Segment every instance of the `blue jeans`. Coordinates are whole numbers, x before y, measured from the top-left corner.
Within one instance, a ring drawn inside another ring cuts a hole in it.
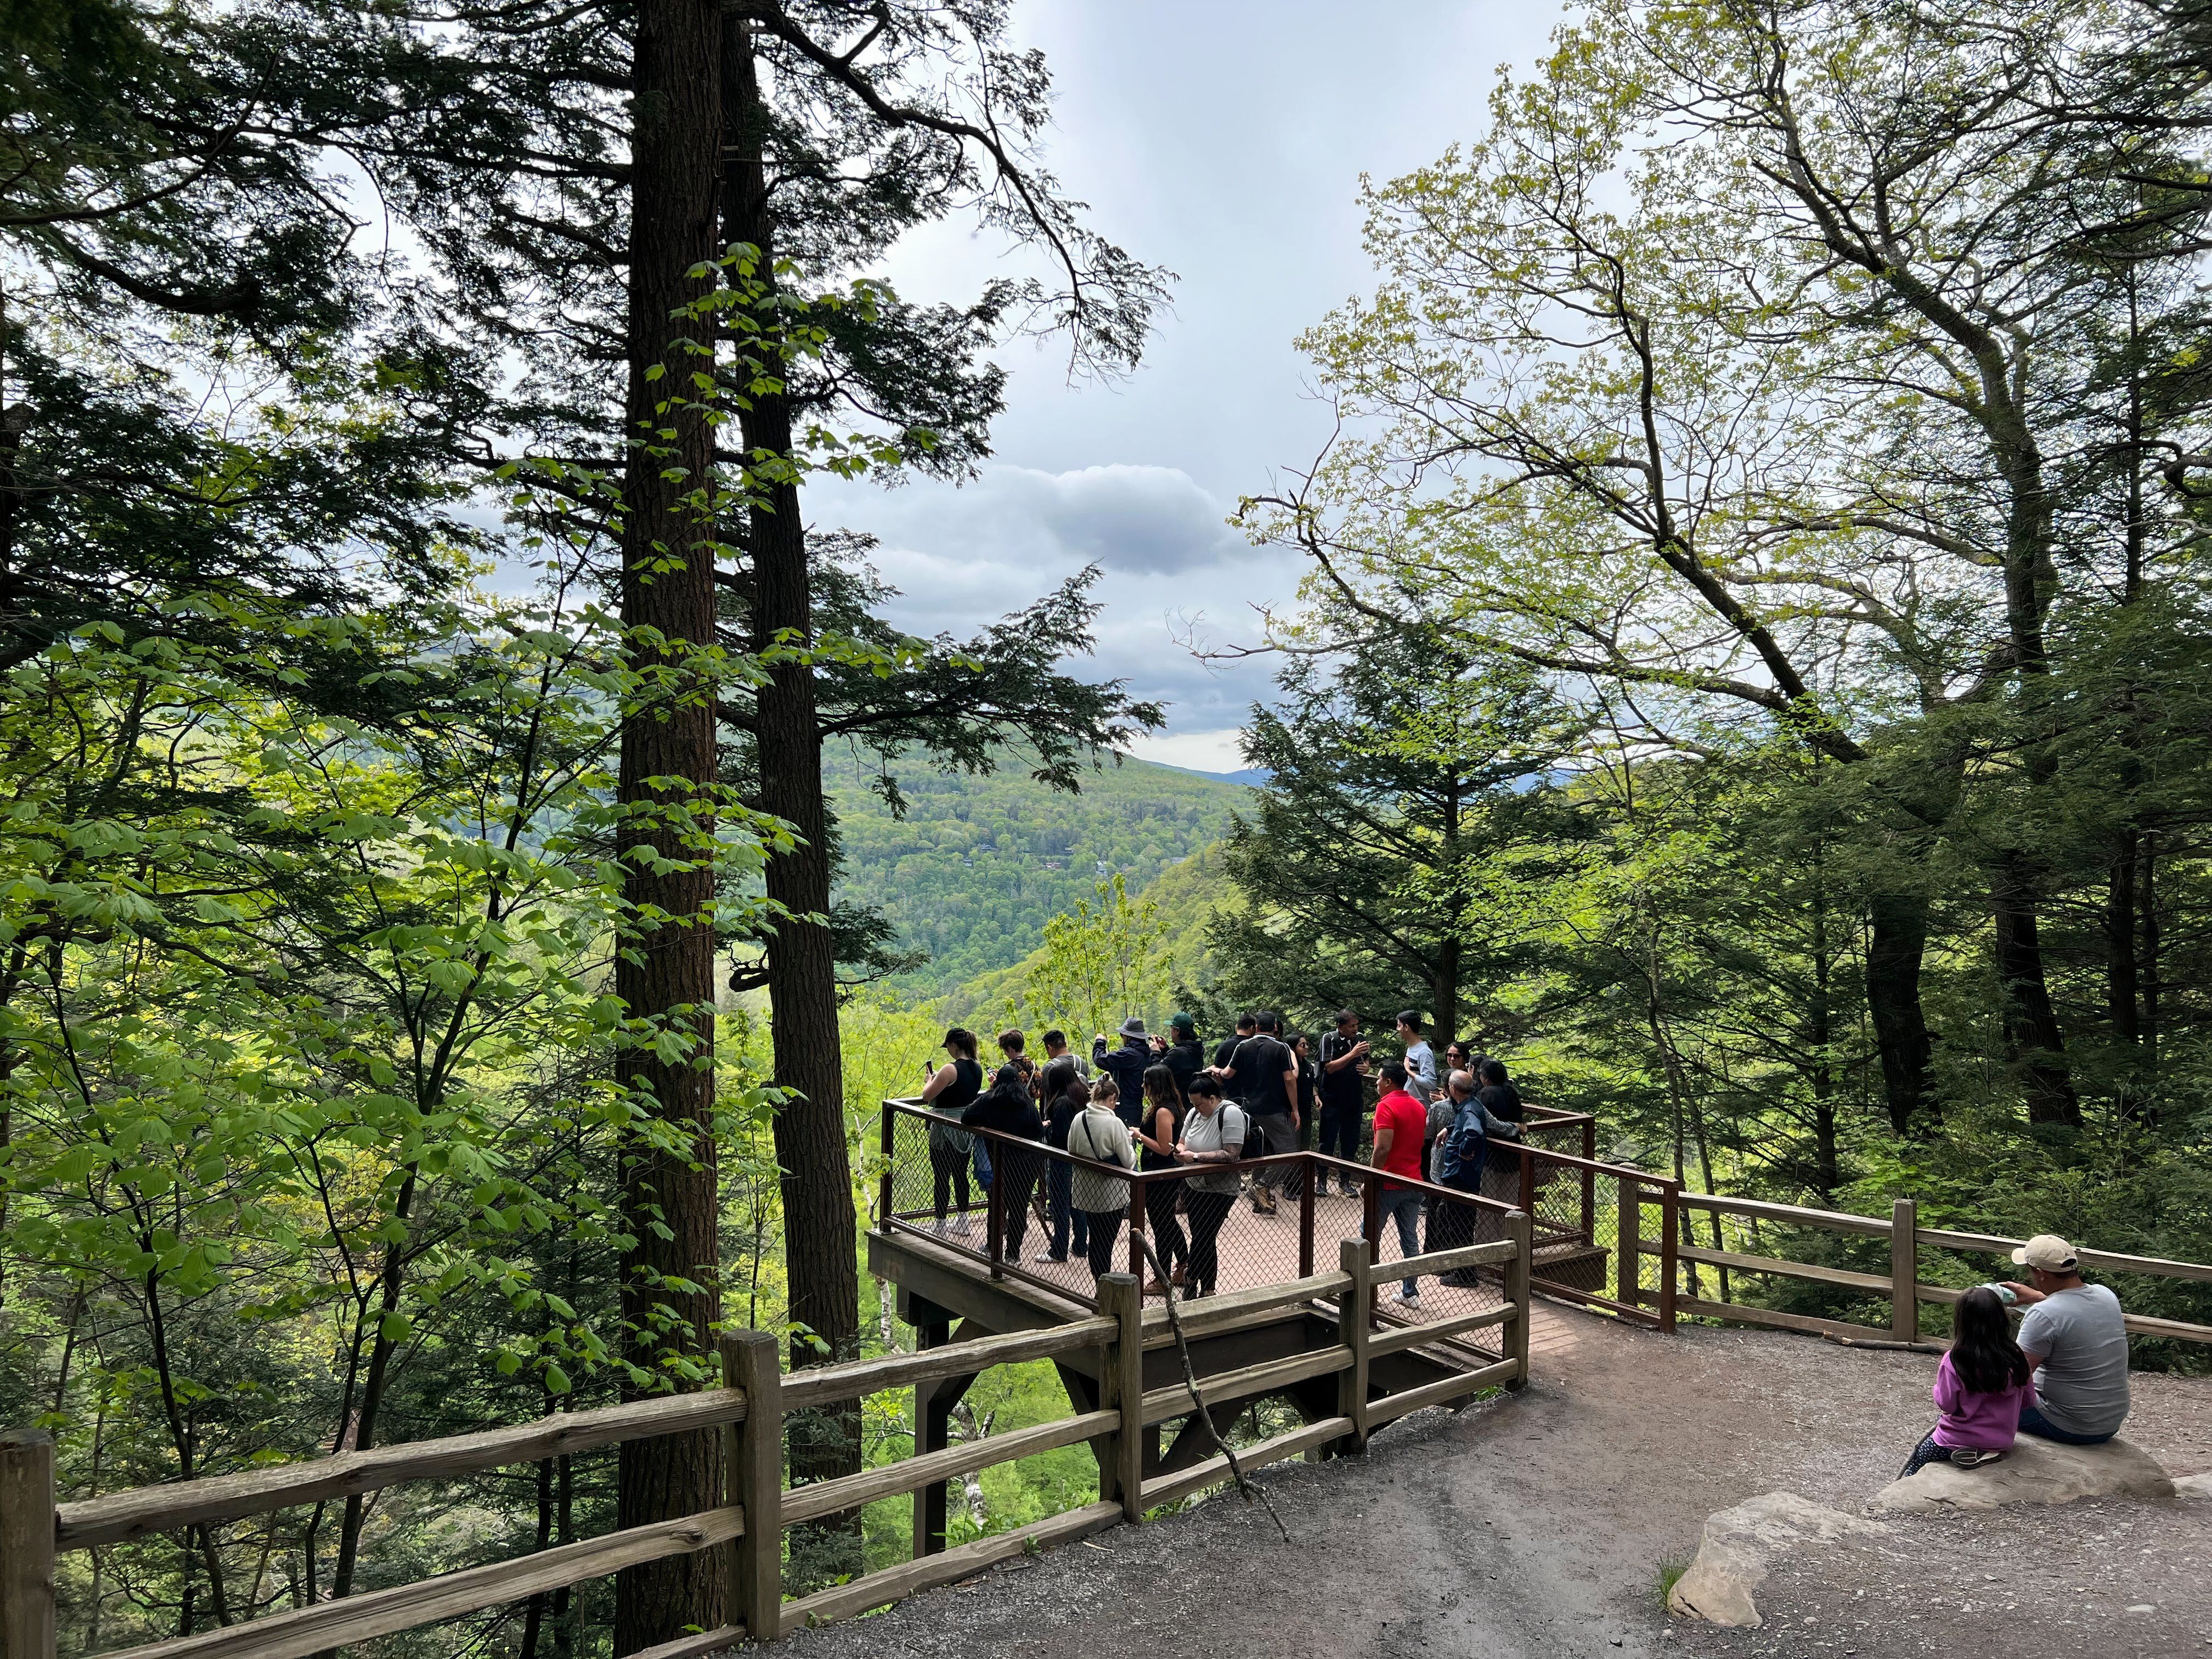
[[[1378,1214],[1383,1221],[1395,1218],[1400,1243],[1401,1260],[1419,1255],[1419,1227],[1424,1195],[1419,1189],[1405,1188],[1392,1190],[1387,1188],[1378,1196]],[[1401,1281],[1402,1292],[1409,1297],[1418,1292],[1418,1279],[1407,1277]]]
[[[993,1182],[993,1168],[986,1141],[978,1136],[973,1142],[973,1163],[976,1179],[981,1189],[988,1194]]]
[[[1048,1163],[1048,1194],[1051,1227],[1049,1248],[1053,1260],[1065,1259],[1069,1252],[1072,1223],[1073,1251],[1079,1255],[1088,1253],[1089,1219],[1087,1212],[1072,1207],[1072,1165],[1055,1158]]]
[[[2087,1435],[2063,1429],[2050,1422],[2037,1405],[2029,1404],[2023,1407],[2018,1425],[2020,1433],[2030,1434],[2060,1443],[2074,1445],[2090,1445],[2106,1443],[2114,1437],[2113,1432],[2094,1435]]]

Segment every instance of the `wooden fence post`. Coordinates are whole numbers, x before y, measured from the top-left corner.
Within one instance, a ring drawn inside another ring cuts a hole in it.
[[[1918,1341],[1917,1201],[1908,1197],[1893,1200],[1891,1223],[1892,1340],[1905,1342]]]
[[[1660,1328],[1671,1333],[1676,1328],[1676,1304],[1679,1273],[1679,1248],[1680,1184],[1669,1179],[1660,1183],[1662,1219],[1659,1292]]]
[[[1339,1340],[1350,1350],[1352,1364],[1338,1373],[1338,1414],[1350,1419],[1354,1425],[1350,1439],[1352,1450],[1364,1452],[1368,1441],[1368,1399],[1370,1369],[1369,1332],[1371,1273],[1369,1245],[1364,1239],[1343,1239],[1340,1244],[1340,1269],[1351,1277],[1352,1283],[1338,1297]]]
[[[1506,1228],[1516,1246],[1504,1277],[1505,1297],[1516,1311],[1510,1323],[1508,1357],[1516,1361],[1516,1375],[1506,1386],[1515,1390],[1526,1387],[1529,1373],[1529,1328],[1532,1306],[1531,1274],[1534,1244],[1533,1218],[1524,1211],[1515,1210],[1506,1217]]]
[[[0,1659],[53,1659],[57,1650],[55,1596],[56,1519],[53,1440],[46,1431],[28,1429],[0,1431]]]
[[[749,1642],[778,1642],[781,1634],[783,1419],[779,1340],[768,1331],[745,1330],[724,1334],[720,1343],[725,1386],[743,1390],[746,1396],[746,1416],[726,1431],[726,1502],[743,1507],[745,1529],[733,1545],[727,1620],[744,1626]]]
[[[1641,1183],[1626,1175],[1620,1176],[1617,1226],[1618,1300],[1632,1310],[1640,1307],[1640,1271]]]
[[[1100,1277],[1097,1286],[1100,1311],[1118,1322],[1119,1329],[1109,1351],[1109,1382],[1111,1396],[1101,1404],[1119,1410],[1121,1420],[1115,1439],[1117,1493],[1126,1522],[1140,1522],[1143,1512],[1143,1455],[1146,1442],[1143,1407],[1142,1283],[1135,1275],[1110,1273]]]
[[[1316,1215],[1316,1191],[1322,1168],[1313,1154],[1302,1154],[1301,1209],[1299,1221],[1299,1256],[1298,1278],[1310,1278],[1315,1272]]]
[[[1589,1161],[1581,1170],[1581,1224],[1582,1240],[1585,1248],[1595,1248],[1595,1170],[1589,1165],[1596,1160],[1595,1124],[1593,1117],[1586,1117],[1583,1125],[1581,1157]]]

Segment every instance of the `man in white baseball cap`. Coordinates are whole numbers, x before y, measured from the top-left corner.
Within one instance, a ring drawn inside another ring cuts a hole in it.
[[[2123,1310],[2110,1288],[2084,1283],[2075,1250],[2065,1239],[2040,1234],[2012,1252],[2012,1261],[2027,1269],[2030,1283],[2007,1282],[2019,1304],[2027,1309],[2018,1334],[2019,1343],[2034,1372],[2037,1402],[2023,1408],[2019,1431],[2070,1444],[2095,1444],[2112,1439],[2130,1410],[2127,1340]]]

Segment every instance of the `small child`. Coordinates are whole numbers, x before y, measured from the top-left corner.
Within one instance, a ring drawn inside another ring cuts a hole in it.
[[[1940,1414],[1937,1425],[1916,1448],[1899,1478],[1911,1477],[1928,1463],[1947,1461],[1968,1469],[1997,1461],[2014,1441],[2022,1409],[2035,1400],[2029,1364],[2012,1335],[2002,1299],[1985,1285],[1966,1291],[1955,1308],[1954,1344],[1941,1362],[1932,1395]]]

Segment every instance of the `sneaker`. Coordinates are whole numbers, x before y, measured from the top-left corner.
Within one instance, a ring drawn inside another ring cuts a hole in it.
[[[1394,1296],[1394,1300],[1401,1307],[1411,1311],[1419,1311],[1422,1305],[1418,1291],[1408,1293],[1401,1289]]]
[[[1002,1261],[1006,1265],[1019,1265],[1023,1259],[1021,1252],[1011,1249],[1005,1252]]]
[[[2004,1453],[1997,1450],[1967,1449],[1961,1448],[1950,1450],[1950,1461],[1957,1467],[1971,1469],[1979,1468],[2002,1460]]]
[[[1339,1183],[1338,1195],[1348,1198],[1356,1198],[1359,1196],[1359,1189],[1356,1184],[1346,1182]]]
[[[1184,1285],[1186,1277],[1186,1266],[1179,1265],[1170,1273],[1170,1282],[1179,1288]]]
[[[949,1233],[966,1237],[972,1231],[969,1219],[963,1215],[951,1220],[945,1229]]]
[[[1148,1281],[1144,1287],[1142,1293],[1145,1297],[1160,1297],[1165,1295],[1165,1288],[1158,1279],[1155,1279]]]
[[[1064,1264],[1069,1261],[1069,1256],[1065,1254],[1052,1254],[1048,1253],[1044,1259],[1048,1262],[1058,1264]]]

